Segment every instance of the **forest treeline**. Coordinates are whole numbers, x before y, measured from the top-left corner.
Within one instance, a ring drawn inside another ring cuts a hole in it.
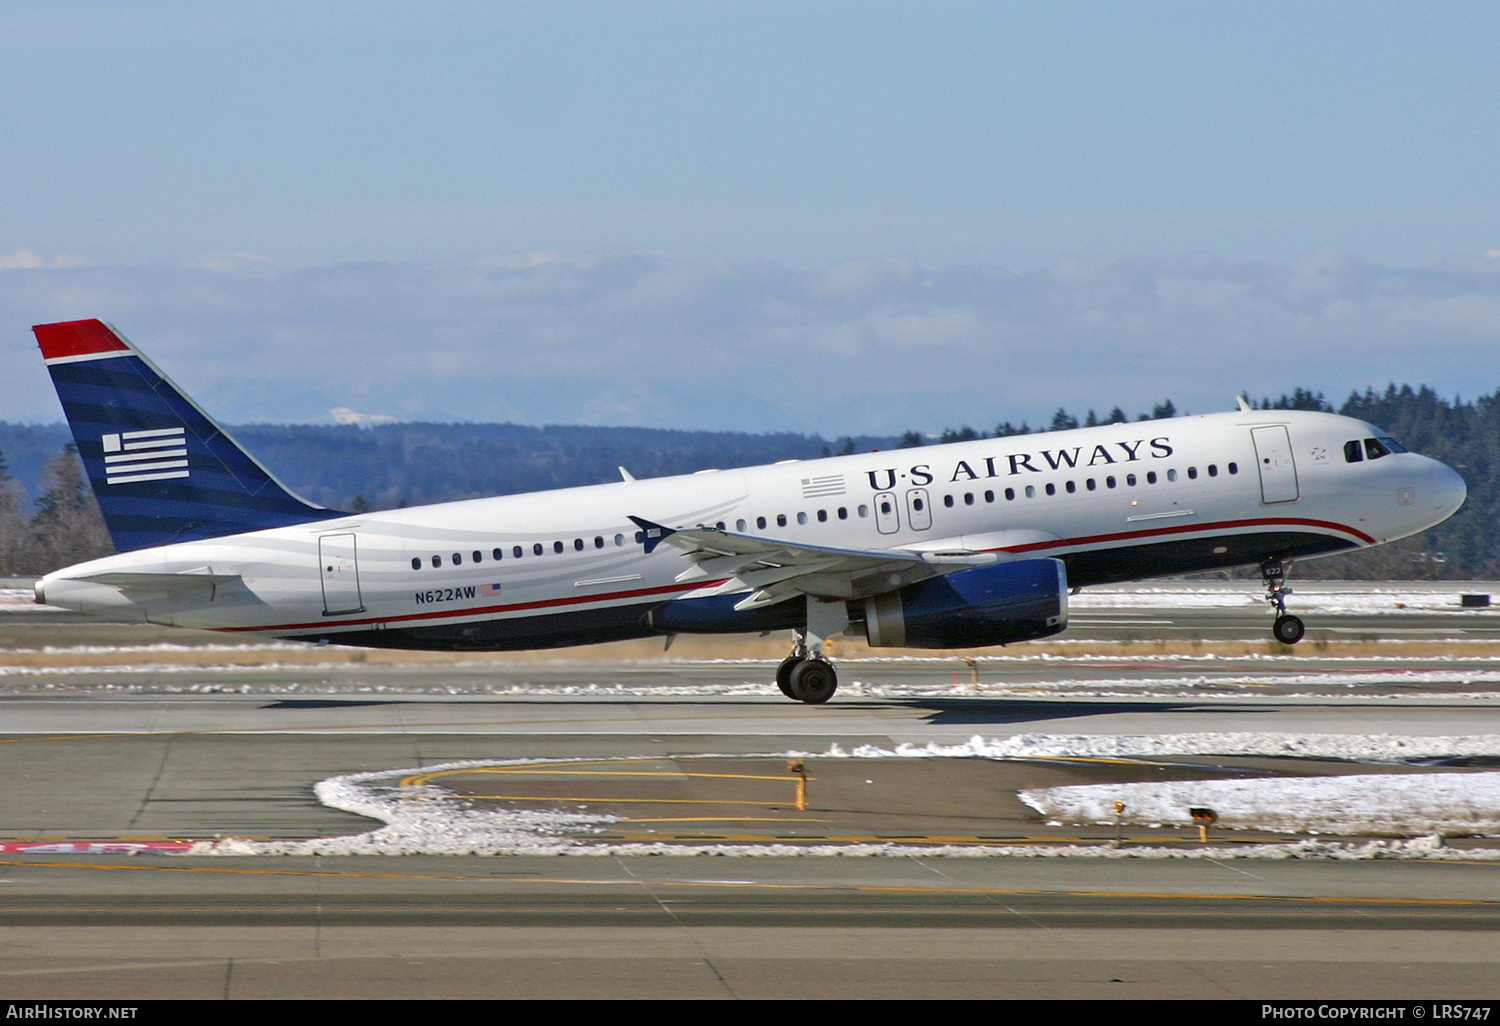
[[[236,437],[295,492],[332,509],[367,510],[617,481],[622,466],[638,479],[830,455],[1178,416],[1179,410],[1168,399],[1131,419],[1118,406],[1102,415],[1090,410],[1080,417],[1060,408],[1045,426],[1001,422],[991,429],[947,428],[935,437],[912,431],[899,436],[842,437],[831,441],[815,435],[498,424],[390,424],[373,426],[247,425],[231,429]],[[1459,514],[1435,530],[1390,546],[1298,564],[1296,576],[1379,579],[1500,577],[1500,390],[1472,401],[1442,398],[1430,387],[1395,386],[1352,394],[1337,408],[1319,392],[1303,389],[1253,402],[1258,408],[1336,411],[1378,424],[1412,450],[1438,458],[1458,470],[1468,482],[1469,499]],[[111,551],[108,539],[64,427],[0,424],[0,575],[36,574]]]

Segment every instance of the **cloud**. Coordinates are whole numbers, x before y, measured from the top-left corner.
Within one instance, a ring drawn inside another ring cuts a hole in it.
[[[0,319],[11,345],[0,348],[0,418],[56,420],[60,413],[34,350],[19,343],[32,323],[97,316],[116,324],[226,422],[323,420],[329,410],[383,410],[404,420],[494,420],[860,433],[1047,420],[1055,408],[1140,411],[1165,398],[1195,413],[1230,407],[1238,390],[1273,396],[1301,385],[1340,399],[1347,391],[1397,380],[1470,395],[1500,387],[1500,262],[1488,256],[1457,257],[1425,268],[1387,268],[1334,248],[1283,263],[1241,261],[1209,255],[1072,257],[1023,273],[979,265],[930,270],[907,258],[869,258],[808,272],[767,261],[741,263],[641,251],[504,255],[469,263],[368,263],[299,268],[253,254],[214,255],[188,266],[100,265],[61,267],[24,249],[0,261]]]
[[[22,248],[0,257],[0,270],[26,270],[46,268],[67,268],[83,266],[87,262],[80,258],[64,254],[46,260],[33,250]]]

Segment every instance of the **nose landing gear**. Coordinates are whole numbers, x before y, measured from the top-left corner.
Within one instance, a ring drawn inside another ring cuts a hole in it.
[[[1293,590],[1285,586],[1285,576],[1290,564],[1279,559],[1269,559],[1261,565],[1262,578],[1266,586],[1266,598],[1277,614],[1272,627],[1273,637],[1283,644],[1292,645],[1301,640],[1305,632],[1305,626],[1300,617],[1286,613],[1285,596],[1291,594]]]

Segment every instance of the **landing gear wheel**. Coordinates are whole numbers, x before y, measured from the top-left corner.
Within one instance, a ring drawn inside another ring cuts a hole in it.
[[[1303,621],[1295,615],[1288,614],[1279,616],[1275,619],[1272,632],[1276,640],[1286,645],[1293,645],[1302,639],[1305,629]]]
[[[825,660],[817,658],[809,658],[801,661],[792,668],[789,681],[789,690],[792,697],[807,704],[822,704],[832,698],[837,688],[837,676],[833,666]]]
[[[785,696],[794,700],[798,700],[797,694],[792,690],[791,681],[792,672],[798,664],[804,661],[804,656],[793,655],[786,658],[778,667],[775,675],[776,683],[779,689]]]

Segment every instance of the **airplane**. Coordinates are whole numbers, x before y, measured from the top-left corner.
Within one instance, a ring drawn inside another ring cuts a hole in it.
[[[620,482],[374,512],[336,512],[296,496],[112,327],[94,318],[33,327],[118,554],[54,571],[36,584],[36,601],[114,619],[353,646],[454,650],[539,649],[680,633],[793,632],[793,650],[776,671],[776,684],[789,699],[819,705],[835,695],[838,675],[823,649],[833,635],[863,636],[874,647],[955,648],[1001,645],[1055,635],[1066,629],[1069,593],[1095,585],[1243,566],[1260,566],[1276,640],[1293,645],[1304,634],[1303,620],[1287,612],[1285,576],[1293,560],[1386,543],[1427,529],[1450,517],[1467,498],[1463,478],[1437,460],[1415,454],[1369,423],[1329,413],[1254,409],[1241,397],[1235,411],[636,480],[622,467]]]

